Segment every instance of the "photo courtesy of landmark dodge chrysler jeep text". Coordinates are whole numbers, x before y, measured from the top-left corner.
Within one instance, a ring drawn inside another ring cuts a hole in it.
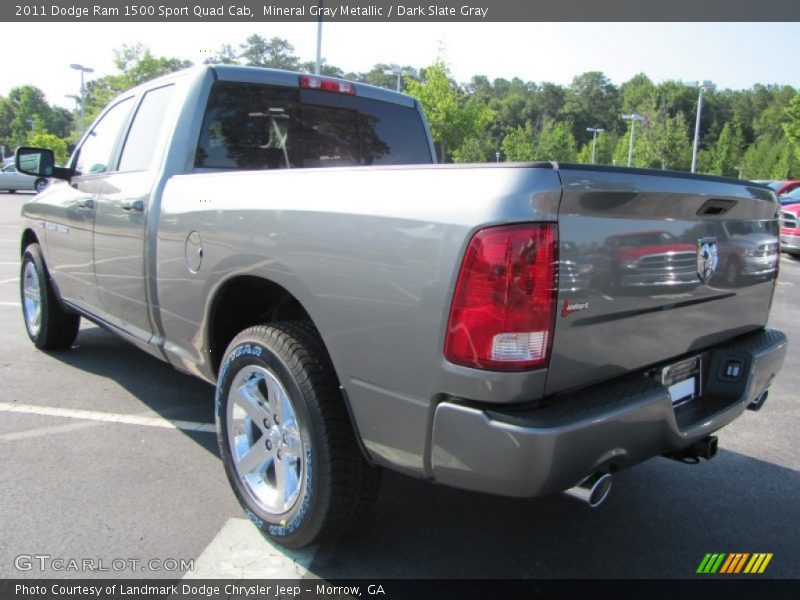
[[[712,434],[749,409],[759,409],[784,359],[787,343],[783,333],[765,328],[778,272],[778,203],[770,188],[749,182],[668,172],[553,163],[438,165],[421,107],[413,98],[367,85],[280,71],[233,66],[201,66],[157,79],[119,96],[97,117],[65,167],[56,167],[48,149],[19,148],[18,169],[55,182],[24,206],[20,244],[22,305],[28,335],[39,349],[69,349],[84,316],[179,369],[216,385],[216,422],[222,458],[232,488],[253,521],[275,541],[295,548],[348,529],[374,502],[383,467],[450,486],[509,496],[532,497],[564,491],[595,507],[606,498],[614,472],[663,454],[687,462],[715,456],[717,440]],[[727,234],[756,231],[741,247],[760,267],[726,274],[724,261],[735,254]]]

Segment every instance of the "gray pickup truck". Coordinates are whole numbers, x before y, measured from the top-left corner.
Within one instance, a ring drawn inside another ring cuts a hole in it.
[[[420,105],[411,97],[356,83],[274,70],[205,65],[149,82],[118,97],[100,114],[65,167],[56,167],[48,149],[20,148],[16,156],[20,171],[58,180],[24,206],[21,242],[21,296],[27,333],[39,349],[69,349],[84,316],[183,371],[216,385],[216,420],[221,454],[229,481],[250,518],[271,538],[291,548],[310,544],[351,526],[375,501],[382,466],[450,486],[508,496],[531,497],[564,491],[593,507],[605,500],[615,472],[662,454],[688,463],[715,456],[717,440],[712,434],[747,410],[760,408],[786,354],[786,336],[766,327],[778,270],[778,203],[769,188],[748,182],[667,172],[562,164],[438,165]],[[727,278],[715,227],[755,223],[761,236],[751,244],[763,267],[756,273]]]

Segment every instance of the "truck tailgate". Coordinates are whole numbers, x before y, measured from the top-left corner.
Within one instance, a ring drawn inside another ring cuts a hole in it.
[[[779,261],[777,202],[769,189],[746,182],[661,172],[562,165],[559,172],[564,188],[559,210],[559,283],[555,333],[545,392],[552,394],[691,355],[714,344],[766,325]]]

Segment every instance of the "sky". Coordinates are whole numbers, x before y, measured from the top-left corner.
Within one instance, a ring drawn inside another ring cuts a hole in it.
[[[568,85],[574,76],[590,70],[603,71],[617,86],[642,71],[656,82],[667,80],[712,80],[719,88],[746,89],[757,83],[800,86],[800,71],[794,64],[793,40],[800,39],[800,23],[324,23],[322,53],[327,62],[348,71],[366,71],[378,62],[424,67],[443,57],[457,81],[466,82],[475,74],[539,82],[546,81]],[[66,95],[79,93],[80,75],[68,65],[76,62],[96,69],[90,77],[114,73],[112,49],[124,44],[142,43],[158,56],[177,57],[200,63],[226,43],[236,45],[254,32],[266,37],[283,37],[291,43],[302,61],[315,59],[317,23],[74,23],[4,23],[3,42],[7,51],[0,72],[0,94],[4,95],[16,85],[31,84],[43,89],[50,103],[71,108],[75,105]],[[25,50],[27,43],[40,44],[41,50]]]

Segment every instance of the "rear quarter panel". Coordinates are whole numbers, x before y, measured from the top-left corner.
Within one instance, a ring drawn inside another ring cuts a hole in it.
[[[443,393],[488,401],[520,401],[540,396],[544,388],[544,372],[495,374],[452,366],[442,358],[444,335],[454,283],[466,243],[478,227],[513,221],[554,220],[561,188],[556,172],[548,168],[461,168],[449,166],[427,166],[196,174],[172,177],[164,190],[158,227],[158,299],[169,359],[179,367],[212,380],[206,325],[214,296],[225,282],[239,275],[261,276],[284,287],[299,300],[319,329],[350,402],[362,438],[374,458],[413,472],[422,472],[432,404]],[[198,273],[189,272],[185,258],[186,238],[194,230],[202,237],[203,261]]]

